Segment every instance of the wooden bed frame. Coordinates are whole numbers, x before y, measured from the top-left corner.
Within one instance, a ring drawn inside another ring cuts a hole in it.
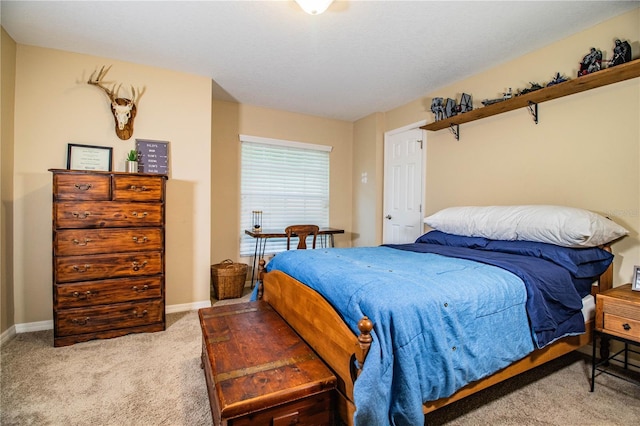
[[[342,421],[348,425],[352,425],[355,408],[353,400],[353,385],[358,373],[352,366],[354,359],[358,360],[358,365],[362,366],[371,342],[371,323],[365,318],[359,322],[360,336],[356,336],[349,328],[329,303],[315,291],[281,271],[264,272],[264,261],[260,261],[260,286],[259,297],[268,302],[285,320],[315,351],[336,374],[338,381],[337,411]],[[423,413],[430,412],[566,354],[591,343],[594,321],[587,321],[586,333],[561,339],[541,349],[537,349],[524,358],[485,378],[469,384],[448,397],[426,402],[423,406]],[[611,288],[613,277],[613,262],[592,288],[593,295]],[[610,251],[609,246],[603,248]]]

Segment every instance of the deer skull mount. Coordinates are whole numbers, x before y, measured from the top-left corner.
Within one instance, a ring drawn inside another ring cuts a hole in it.
[[[118,137],[123,140],[129,140],[133,133],[133,122],[137,112],[137,104],[145,89],[136,91],[131,85],[131,98],[122,98],[117,96],[122,84],[116,85],[115,83],[109,90],[104,84],[103,79],[111,67],[106,68],[103,66],[98,73],[93,72],[87,83],[95,86],[101,89],[105,92],[111,103],[111,110],[114,116],[115,124],[115,131]]]

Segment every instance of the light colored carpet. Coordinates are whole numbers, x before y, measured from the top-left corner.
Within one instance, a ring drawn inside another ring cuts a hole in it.
[[[45,331],[20,334],[1,347],[1,375],[0,424],[5,425],[208,425],[212,423],[204,376],[200,366],[201,337],[196,311],[167,315],[167,330],[163,332],[131,335],[114,339],[93,341],[54,349],[52,331]],[[483,425],[637,425],[640,418],[640,388],[622,380],[604,375],[598,376],[595,393],[589,393],[590,365],[583,355],[573,354],[558,361],[426,416],[427,424]],[[234,299],[217,302],[226,304],[247,300],[246,294],[242,299]]]

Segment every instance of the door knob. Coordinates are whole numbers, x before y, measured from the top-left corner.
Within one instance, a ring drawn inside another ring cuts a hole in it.
[[[385,218],[389,220],[393,219],[392,218],[392,216],[390,215],[386,215]]]

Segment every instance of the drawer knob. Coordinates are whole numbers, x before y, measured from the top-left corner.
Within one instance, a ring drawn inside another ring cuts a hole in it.
[[[74,265],[72,267],[74,271],[82,273],[86,272],[90,269],[90,265],[88,264],[86,264],[82,266]]]
[[[90,317],[86,317],[84,318],[76,319],[72,319],[72,323],[76,324],[77,325],[88,325],[86,324],[90,321]]]
[[[140,263],[136,261],[132,262],[132,267],[134,271],[137,271],[146,266],[147,262],[148,261],[144,261],[141,263]]]
[[[627,323],[623,324],[622,326],[625,331],[629,331],[631,328],[631,326]]]
[[[133,213],[132,211],[132,216],[139,218],[143,218],[147,216],[149,214],[146,212],[139,213],[135,211]]]
[[[131,185],[130,188],[130,190],[138,192],[142,192],[150,190],[145,186],[138,187],[135,185]]]
[[[147,314],[147,310],[144,310],[140,313],[139,314],[137,310],[134,310],[132,314],[138,318],[142,318],[146,316]]]
[[[86,211],[81,213],[77,212],[72,212],[72,216],[76,218],[83,219],[84,219],[90,216],[90,212]]]
[[[148,285],[145,285],[141,288],[139,288],[138,286],[134,286],[133,285],[132,290],[139,293],[140,292],[147,291],[148,289]]]
[[[75,188],[81,191],[85,191],[89,190],[92,186],[92,184],[79,184],[77,183],[73,186],[75,186]]]
[[[91,291],[81,292],[79,292],[75,291],[74,293],[73,291],[73,296],[81,300],[85,300],[92,296],[93,295]]]
[[[136,236],[132,237],[134,242],[138,243],[136,244],[141,244],[146,243],[148,239],[147,238],[146,236],[140,237],[134,237]]]
[[[88,238],[84,238],[84,241],[80,241],[76,239],[73,239],[72,241],[74,245],[81,246],[86,246],[88,242],[90,242],[92,241]]]

